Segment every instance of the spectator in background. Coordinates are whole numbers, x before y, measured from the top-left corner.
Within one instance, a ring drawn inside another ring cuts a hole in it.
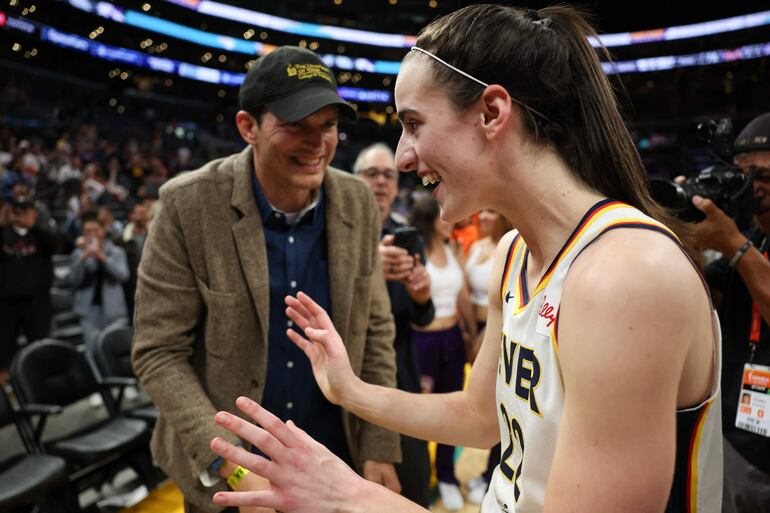
[[[463,273],[454,251],[448,243],[451,233],[451,225],[440,219],[440,207],[436,200],[429,196],[424,196],[415,203],[410,218],[411,224],[417,228],[425,241],[427,255],[426,266],[431,281],[431,296],[435,309],[435,318],[429,325],[415,328],[412,337],[416,347],[420,369],[421,389],[423,393],[447,393],[463,390],[464,369],[471,346],[476,335],[476,325]],[[454,446],[438,444],[435,463],[441,498],[445,508],[449,510],[461,510],[464,504],[454,466]]]
[[[113,244],[120,244],[122,237],[124,227],[122,222],[116,220],[114,215],[111,209],[105,206],[100,206],[97,211],[97,218],[105,233],[105,235]]]
[[[70,279],[75,290],[73,310],[80,316],[87,350],[91,348],[99,333],[108,326],[114,323],[127,322],[128,312],[124,295],[123,284],[130,278],[125,252],[105,237],[105,230],[99,222],[97,214],[91,210],[80,215],[84,233],[76,242],[76,248],[70,258]]]
[[[61,233],[64,239],[65,247],[70,250],[75,247],[76,240],[82,235],[82,217],[85,212],[96,212],[95,204],[89,195],[85,193],[81,193],[71,198],[68,204],[67,216],[61,228]]]
[[[55,223],[52,223],[50,212],[48,208],[43,202],[32,199],[33,195],[27,183],[22,181],[13,186],[11,194],[11,202],[15,201],[22,205],[26,200],[30,200],[34,203],[34,208],[37,213],[35,226],[40,229],[45,231],[52,232],[55,228]]]
[[[87,194],[96,205],[103,205],[109,202],[107,191],[106,179],[101,165],[97,162],[90,162],[85,166],[83,184],[83,192]]]
[[[465,275],[468,285],[475,318],[477,325],[478,333],[473,345],[470,360],[474,361],[483,340],[487,317],[487,311],[489,302],[490,284],[494,293],[500,293],[498,283],[491,283],[493,271],[492,266],[495,249],[503,236],[513,228],[510,222],[495,210],[485,209],[478,213],[480,239],[471,245],[468,257],[463,264]],[[475,504],[481,504],[490,482],[495,468],[500,463],[501,445],[499,442],[490,450],[485,471],[479,476],[470,480],[468,484],[469,490],[468,497],[469,501]]]
[[[53,277],[53,270],[51,258],[54,248],[54,240],[51,233],[36,226],[37,211],[31,198],[15,197],[13,201],[0,205],[0,230],[2,246],[0,248],[0,382],[7,380],[7,370],[17,347],[19,334],[23,332],[28,342],[45,338],[50,330],[52,313],[50,295],[50,288]]]
[[[482,236],[480,233],[478,219],[478,214],[474,214],[468,218],[455,223],[452,228],[451,239],[458,244],[460,251],[460,256],[467,257],[471,246]]]
[[[148,231],[150,218],[147,205],[143,202],[137,202],[133,206],[129,214],[129,222],[123,231],[122,238],[122,245],[126,253],[130,276],[125,285],[125,290],[129,316],[129,320],[133,323],[134,297],[136,290],[138,268]]]
[[[372,190],[379,209],[382,226],[379,250],[396,327],[395,345],[397,362],[397,383],[398,389],[420,393],[420,372],[415,349],[412,340],[412,325],[424,327],[430,324],[434,317],[434,308],[430,296],[431,287],[430,278],[424,265],[425,257],[423,250],[417,255],[410,255],[405,249],[394,246],[394,230],[407,225],[406,220],[391,211],[391,207],[398,190],[399,173],[395,165],[395,154],[385,143],[377,143],[361,150],[352,169]],[[429,504],[430,464],[427,442],[401,434],[402,462],[395,466],[402,486],[402,495],[426,508]]]
[[[56,173],[57,180],[61,185],[72,180],[79,182],[83,180],[82,163],[80,157],[76,154],[63,153],[63,162]]]

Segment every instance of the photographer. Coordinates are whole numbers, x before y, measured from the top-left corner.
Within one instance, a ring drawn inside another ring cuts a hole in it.
[[[753,183],[754,217],[749,229],[741,233],[733,220],[710,200],[695,195],[692,203],[705,215],[705,219],[694,226],[695,235],[701,246],[721,252],[723,257],[706,268],[706,276],[717,298],[723,338],[723,368],[722,372],[724,453],[724,512],[770,512],[770,415],[766,382],[760,383],[751,376],[770,376],[770,339],[767,322],[770,317],[770,263],[768,259],[768,236],[770,232],[770,113],[766,113],[751,121],[736,138],[734,164],[746,174],[755,171]],[[741,396],[746,393],[759,399],[758,405],[739,405]]]
[[[52,311],[49,291],[53,277],[52,257],[54,246],[54,240],[51,234],[37,226],[38,212],[32,199],[28,197],[15,196],[11,202],[0,205],[0,236],[2,244],[0,248],[0,383],[5,381],[11,360],[18,347],[18,336],[22,330],[28,342],[44,338],[49,334]]]

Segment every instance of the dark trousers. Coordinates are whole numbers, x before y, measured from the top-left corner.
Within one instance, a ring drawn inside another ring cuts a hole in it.
[[[500,464],[501,456],[501,444],[499,443],[492,448],[488,457],[487,466],[482,476],[486,483],[490,483],[493,474],[496,467]]]
[[[48,336],[51,326],[52,310],[50,296],[47,294],[35,297],[19,299],[6,299],[0,300],[0,369],[7,369],[10,365],[12,359],[18,348],[18,337],[23,332],[29,342],[39,340]]]
[[[403,496],[427,509],[429,505],[430,483],[430,461],[426,441],[413,438],[401,434],[402,463],[396,465],[396,470],[401,486]]]
[[[430,393],[442,393],[462,390],[466,357],[462,335],[460,328],[456,326],[450,329],[432,332],[426,332],[414,331],[412,336],[417,355],[421,377],[421,383],[429,385]],[[438,444],[436,455],[436,471],[438,480],[446,483],[459,484],[454,471],[454,446]]]

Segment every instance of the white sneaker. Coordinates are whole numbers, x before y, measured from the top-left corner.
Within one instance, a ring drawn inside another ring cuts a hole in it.
[[[468,499],[471,503],[476,504],[481,504],[486,493],[488,488],[488,484],[482,477],[478,477],[468,482],[469,490],[468,495]]]
[[[449,483],[439,482],[438,485],[442,502],[445,508],[450,511],[456,511],[462,509],[464,505],[462,494],[458,485]]]
[[[149,491],[145,485],[140,485],[140,486],[130,491],[108,497],[97,502],[97,506],[101,508],[112,507],[129,508],[137,504],[149,496]]]
[[[469,489],[472,489],[478,486],[485,481],[482,475],[480,475],[474,478],[473,478],[468,481],[467,485]]]

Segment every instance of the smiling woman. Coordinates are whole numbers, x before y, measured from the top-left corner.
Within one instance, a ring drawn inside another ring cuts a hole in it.
[[[449,445],[488,447],[501,441],[501,455],[480,510],[484,513],[514,513],[716,512],[721,510],[721,442],[719,399],[719,335],[713,309],[698,270],[664,214],[647,193],[645,172],[596,51],[587,42],[596,32],[578,10],[560,5],[535,11],[496,5],[470,5],[432,23],[421,32],[414,48],[404,60],[394,91],[403,131],[396,154],[397,167],[439,184],[433,193],[441,208],[440,218],[450,224],[486,207],[496,210],[516,227],[500,239],[492,259],[485,335],[466,390],[440,394],[411,394],[366,383],[352,372],[342,340],[324,309],[303,292],[286,298],[287,315],[303,331],[286,333],[306,354],[323,395],[359,417],[392,430]],[[217,505],[269,506],[282,511],[424,511],[394,494],[356,478],[296,427],[277,422],[256,404],[241,400],[238,406],[260,424],[260,429],[230,415],[218,418],[221,425],[261,447],[273,459],[269,462],[215,439],[213,450],[268,478],[273,486],[264,492],[216,494]]]

